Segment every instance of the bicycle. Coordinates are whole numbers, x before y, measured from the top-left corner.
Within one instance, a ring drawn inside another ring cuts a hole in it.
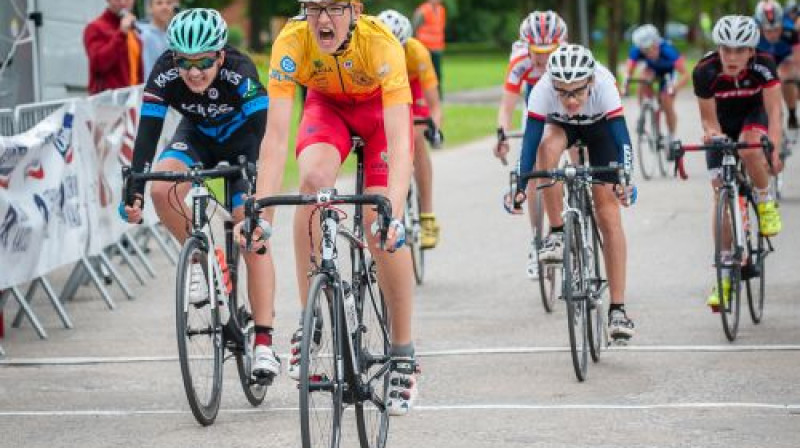
[[[752,185],[737,154],[738,149],[753,148],[762,148],[768,160],[772,145],[765,136],[760,143],[735,142],[725,139],[715,139],[706,144],[686,145],[677,140],[671,146],[675,161],[675,169],[683,179],[689,178],[683,166],[684,153],[688,151],[713,151],[722,153],[722,167],[721,186],[717,189],[714,225],[716,284],[721,303],[716,310],[720,314],[724,333],[729,341],[734,341],[737,335],[740,313],[741,282],[745,282],[751,318],[754,324],[760,323],[763,317],[765,294],[766,257],[774,250],[770,237],[765,236],[760,232],[758,210]],[[724,288],[724,280],[728,280],[729,288]],[[727,297],[724,291],[729,289]]]
[[[557,263],[548,263],[540,259],[539,252],[543,249],[546,236],[549,232],[549,223],[545,222],[543,189],[537,188],[536,193],[534,214],[533,245],[533,251],[535,254],[538,271],[538,280],[540,296],[544,308],[547,313],[552,313],[555,308],[555,301],[558,294],[558,285],[561,278],[561,265]],[[511,132],[503,134],[502,139],[522,139],[524,136],[524,132]],[[559,163],[559,167],[563,167],[567,165],[570,159],[569,152],[565,152]],[[516,185],[512,183],[510,192]]]
[[[617,174],[620,185],[627,185],[623,167],[594,167],[584,166],[584,151],[579,151],[579,165],[568,165],[561,169],[539,170],[519,174],[520,179],[551,179],[550,183],[537,186],[537,190],[552,187],[558,182],[563,182],[565,191],[563,216],[564,222],[564,254],[561,270],[563,277],[561,298],[566,302],[571,354],[575,373],[579,381],[584,381],[587,375],[589,354],[594,362],[599,361],[603,345],[608,345],[604,321],[604,297],[608,288],[602,264],[603,254],[603,242],[595,219],[591,189],[591,185],[609,183],[592,177],[601,174]],[[517,186],[517,174],[511,173],[511,186]]]
[[[190,234],[183,244],[177,266],[176,299],[176,329],[180,366],[186,396],[195,419],[204,427],[213,424],[219,411],[223,376],[223,363],[231,357],[235,357],[241,386],[249,403],[258,407],[263,401],[272,379],[256,380],[251,377],[251,367],[253,359],[254,323],[248,300],[239,303],[239,269],[241,256],[232,234],[234,226],[230,193],[234,182],[244,179],[250,183],[255,174],[255,166],[241,159],[238,166],[231,166],[224,162],[213,169],[204,170],[200,164],[193,166],[186,172],[166,172],[132,173],[129,167],[123,167],[124,199],[131,205],[136,182],[163,181],[178,183],[191,182],[192,188],[185,200],[191,203],[192,216],[187,218],[191,226]],[[209,223],[214,215],[220,216],[224,223],[224,258],[220,259],[219,249]],[[220,177],[224,179],[224,204],[219,204],[209,193],[204,183],[207,179]]]
[[[661,106],[658,94],[653,92],[659,81],[652,79],[629,79],[628,84],[638,84],[647,86],[650,93],[642,96],[640,104],[640,113],[636,123],[637,145],[636,143],[637,157],[643,178],[648,181],[654,177],[654,165],[657,164],[661,177],[666,177],[668,173],[668,148],[664,141],[665,137],[661,130]],[[671,77],[667,77],[666,82],[667,89],[671,89]]]
[[[391,203],[382,195],[363,195],[363,160],[360,141],[356,136],[354,143],[357,155],[356,195],[339,195],[335,189],[324,189],[313,195],[273,196],[245,202],[245,241],[250,241],[260,210],[267,207],[285,205],[315,205],[321,231],[319,263],[312,254],[313,267],[309,275],[311,282],[303,320],[299,384],[302,444],[304,448],[319,447],[337,448],[341,440],[341,419],[346,405],[354,405],[360,444],[363,448],[382,448],[386,444],[389,420],[385,400],[388,387],[390,332],[387,307],[377,284],[376,264],[368,254],[363,219],[363,205],[377,206],[379,228],[382,244],[391,218]],[[337,237],[341,237],[349,247],[351,275],[349,284],[345,279],[338,261]],[[352,229],[345,227],[341,222],[346,216],[336,205],[355,204]]]

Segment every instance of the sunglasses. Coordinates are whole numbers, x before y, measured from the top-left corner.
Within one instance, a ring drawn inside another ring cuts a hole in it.
[[[208,57],[196,59],[192,59],[183,57],[174,57],[175,64],[179,69],[187,71],[191,70],[192,68],[196,68],[202,71],[210,69],[215,63],[218,59],[218,55],[213,57]]]
[[[590,83],[588,82],[582,86],[575,89],[568,90],[566,89],[561,89],[555,86],[554,88],[560,98],[565,99],[573,98],[577,98],[583,95],[588,89]]]
[[[326,7],[315,5],[306,5],[304,9],[306,15],[313,17],[320,16],[324,10],[329,16],[343,16],[345,12],[351,5],[330,5]]]

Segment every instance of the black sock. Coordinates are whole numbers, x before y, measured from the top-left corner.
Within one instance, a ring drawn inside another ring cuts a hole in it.
[[[612,303],[609,307],[609,316],[613,311],[617,310],[622,311],[624,314],[625,312],[625,305],[623,304],[619,304]]]
[[[551,230],[550,228],[551,233],[563,233],[564,226],[563,225],[561,226],[551,226]]]
[[[788,112],[789,117],[793,118],[797,118],[796,117],[795,111],[796,112],[794,108],[790,108],[789,107]]]
[[[272,346],[272,336],[273,328],[269,326],[265,326],[255,325],[254,329],[255,331],[255,345],[263,345]]]

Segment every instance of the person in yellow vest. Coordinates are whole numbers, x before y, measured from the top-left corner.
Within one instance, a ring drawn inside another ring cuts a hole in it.
[[[414,119],[429,119],[432,125],[415,125],[414,146],[414,174],[419,191],[420,205],[420,220],[422,229],[421,244],[423,249],[433,249],[438,243],[440,229],[433,211],[433,169],[431,159],[426,146],[427,139],[435,149],[443,144],[443,136],[441,132],[442,111],[438,88],[439,84],[433,66],[429,52],[420,41],[412,37],[412,25],[408,18],[394,10],[385,10],[377,16],[399,40],[405,51],[407,69],[412,96],[412,114]]]
[[[413,22],[416,38],[423,43],[430,52],[435,71],[440,84],[439,87],[440,98],[442,95],[442,57],[445,45],[446,10],[441,0],[427,0],[416,9],[413,18]]]

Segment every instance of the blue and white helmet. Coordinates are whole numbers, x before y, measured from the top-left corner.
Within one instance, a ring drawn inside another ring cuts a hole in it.
[[[404,45],[412,35],[413,31],[411,23],[407,17],[397,11],[389,9],[381,12],[378,17],[392,32],[399,41]]]

